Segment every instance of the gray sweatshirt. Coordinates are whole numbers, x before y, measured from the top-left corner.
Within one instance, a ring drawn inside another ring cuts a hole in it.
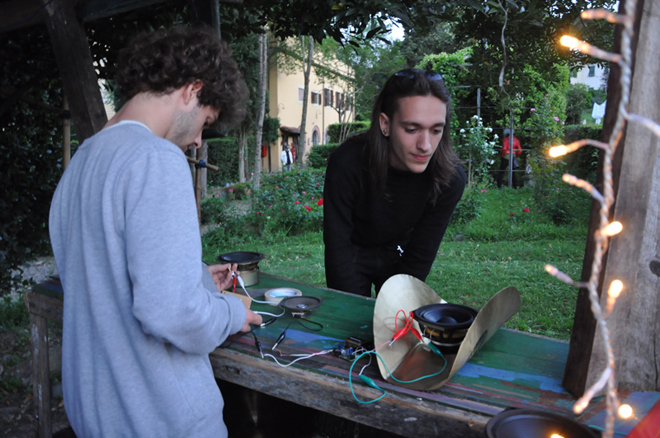
[[[185,156],[179,147],[152,134],[146,126],[137,122],[123,122],[103,130],[83,143],[74,156],[56,189],[50,212],[50,237],[64,292],[64,316],[62,374],[65,408],[72,427],[78,437],[224,437],[228,434],[222,418],[223,400],[215,381],[208,356],[227,336],[241,329],[247,312],[239,299],[218,293],[201,261],[202,253],[191,174]]]

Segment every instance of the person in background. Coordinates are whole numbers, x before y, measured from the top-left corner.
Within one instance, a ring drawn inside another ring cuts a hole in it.
[[[293,157],[291,152],[289,149],[288,145],[285,144],[287,143],[283,143],[283,149],[280,157],[282,164],[282,168],[287,171],[291,171],[291,165],[293,162]]]
[[[511,135],[509,129],[504,129],[503,134],[503,144],[502,148],[500,170],[498,173],[496,181],[498,189],[502,187],[502,183],[505,176],[507,174],[506,169],[508,168],[510,159],[509,155],[510,151],[510,141]],[[514,155],[513,162],[513,170],[519,167],[516,157],[518,157],[522,152],[519,140],[513,135],[513,151]],[[512,186],[517,188],[516,176],[515,172],[512,173]]]
[[[291,142],[290,147],[290,149],[292,157],[292,161],[295,162],[297,159],[297,155],[295,146],[293,142]]]
[[[377,292],[388,278],[397,274],[408,274],[424,281],[428,275],[453,212],[465,188],[465,174],[450,144],[450,98],[442,76],[435,72],[407,68],[389,78],[377,98],[373,109],[370,130],[349,138],[331,154],[327,167],[324,191],[324,231],[326,279],[328,287],[371,297],[372,284]]]
[[[50,213],[50,234],[55,259],[64,290],[62,376],[66,414],[77,437],[227,437],[227,431],[222,416],[224,402],[216,384],[208,355],[232,333],[250,331],[250,324],[260,324],[262,317],[246,309],[240,299],[219,292],[231,283],[233,265],[204,266],[192,179],[185,153],[191,146],[200,147],[202,130],[218,121],[229,124],[237,123],[244,117],[248,90],[228,49],[210,30],[181,27],[138,36],[120,54],[117,67],[117,82],[121,95],[129,99],[103,129],[82,144],[71,161],[55,191]]]

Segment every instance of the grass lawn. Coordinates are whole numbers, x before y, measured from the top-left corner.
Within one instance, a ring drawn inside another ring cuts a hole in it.
[[[578,290],[556,280],[544,271],[544,264],[551,263],[574,278],[579,278],[586,240],[589,200],[574,189],[565,187],[550,188],[555,191],[548,200],[560,199],[567,201],[560,207],[567,218],[566,222],[556,226],[546,212],[539,212],[529,188],[516,190],[474,189],[481,198],[480,215],[467,223],[451,223],[426,282],[447,301],[481,308],[497,291],[507,286],[514,286],[520,291],[522,300],[521,310],[507,323],[506,327],[566,340],[570,337]],[[302,235],[286,236],[282,233],[269,233],[260,237],[235,235],[221,240],[206,235],[204,239],[204,259],[211,264],[219,254],[234,251],[257,251],[267,255],[260,265],[262,271],[325,287],[324,261],[322,232],[310,232]]]

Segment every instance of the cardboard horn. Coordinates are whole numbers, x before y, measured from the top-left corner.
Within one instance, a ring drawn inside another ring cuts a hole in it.
[[[405,323],[402,313],[395,319],[400,309],[407,316],[413,311],[427,305],[446,302],[425,283],[412,276],[401,274],[392,277],[384,283],[376,300],[373,325],[374,333],[374,345],[379,346],[387,344],[377,351],[383,359],[377,361],[382,377],[391,383],[413,389],[430,391],[439,388],[451,378],[469,359],[477,350],[489,340],[520,307],[520,294],[514,287],[508,287],[501,290],[486,303],[478,313],[468,331],[456,354],[439,355],[433,352],[427,345],[429,341],[420,342],[413,334],[409,332],[391,345],[387,345],[398,327],[403,327]],[[410,383],[399,383],[391,377],[407,382],[418,379],[425,376],[433,376]],[[419,331],[419,324],[415,320],[412,325]]]

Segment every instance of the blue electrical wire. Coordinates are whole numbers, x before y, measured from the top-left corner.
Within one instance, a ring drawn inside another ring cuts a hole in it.
[[[424,376],[408,381],[403,381],[395,378],[380,355],[374,350],[365,352],[359,355],[354,361],[349,370],[349,384],[352,394],[356,401],[362,404],[368,404],[376,402],[383,398],[388,393],[381,388],[370,378],[361,374],[359,376],[367,385],[376,389],[383,391],[383,393],[378,398],[368,401],[363,401],[358,399],[353,389],[352,380],[352,370],[356,363],[365,355],[372,354],[376,355],[381,361],[392,379],[397,382],[406,384],[408,383],[412,383],[441,374],[446,368],[448,361],[437,348],[433,348],[434,346],[430,349],[435,353],[442,357],[445,361],[443,368],[439,372],[429,375]],[[433,344],[429,344],[430,347]]]

